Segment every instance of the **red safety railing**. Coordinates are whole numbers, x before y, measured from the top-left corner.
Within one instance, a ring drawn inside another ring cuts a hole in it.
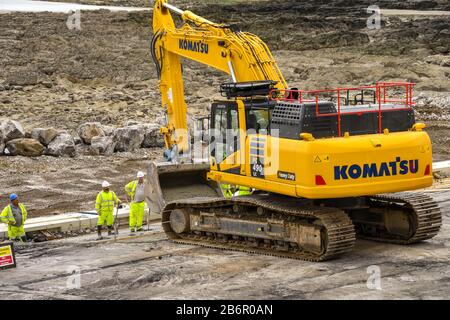
[[[349,88],[343,88],[319,90],[281,90],[275,89],[269,94],[272,100],[303,103],[306,102],[316,102],[316,117],[337,116],[338,128],[338,135],[341,136],[341,114],[356,114],[360,115],[366,113],[378,113],[378,132],[382,133],[382,113],[396,110],[409,109],[415,104],[412,100],[414,83],[398,82],[381,82],[374,85]],[[332,101],[336,97],[337,112],[331,113],[319,113],[319,101],[330,101],[330,96]],[[362,105],[368,104],[370,106],[375,105],[379,108],[369,110],[349,111],[352,106],[358,106],[358,102]],[[364,93],[370,93],[372,100],[364,100]],[[353,92],[360,92],[353,96],[353,104],[350,103],[350,94]],[[349,107],[343,113],[341,109],[343,105]],[[392,107],[383,109],[383,105],[392,104]],[[361,94],[361,99],[355,98]],[[345,104],[341,103],[344,98]]]

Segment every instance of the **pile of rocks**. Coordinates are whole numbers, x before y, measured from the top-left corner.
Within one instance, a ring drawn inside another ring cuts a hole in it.
[[[15,156],[18,155],[31,157],[40,156],[43,154],[54,156],[66,156],[71,157],[75,156],[75,145],[73,137],[67,132],[63,130],[58,131],[58,130],[51,128],[36,128],[31,131],[31,133],[27,133],[19,122],[7,119],[0,123],[0,154]]]
[[[164,146],[164,141],[162,136],[159,131],[160,124],[141,124],[136,122],[130,121],[123,127],[117,128],[110,126],[103,125],[98,122],[90,122],[81,124],[77,130],[78,136],[73,137],[71,134],[64,130],[57,130],[53,128],[36,128],[27,133],[19,122],[7,119],[0,122],[0,155],[9,155],[14,156],[19,155],[33,157],[47,155],[59,157],[73,157],[79,153],[94,155],[110,155],[116,152],[129,152],[141,148],[147,148],[160,147]]]
[[[147,148],[160,147],[164,146],[164,141],[162,136],[159,131],[160,125],[156,124],[142,124],[130,121],[123,127],[116,128],[109,126],[105,126],[98,122],[91,122],[80,125],[77,130],[78,135],[80,138],[80,143],[84,145],[80,148],[87,149],[91,154],[102,155],[110,155],[116,152],[128,152],[136,150],[140,148]]]

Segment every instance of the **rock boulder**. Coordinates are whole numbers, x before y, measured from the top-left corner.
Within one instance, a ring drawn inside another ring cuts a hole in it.
[[[6,146],[9,151],[10,155],[15,156],[19,155],[21,156],[34,157],[42,155],[44,150],[44,146],[38,141],[34,139],[22,138],[14,139],[7,142]]]
[[[36,128],[32,130],[31,134],[31,138],[37,140],[42,144],[47,147],[53,139],[58,135],[58,131],[56,129],[52,128]]]
[[[25,138],[25,131],[22,126],[19,122],[13,120],[7,119],[1,123],[1,130],[3,131],[4,139],[5,142],[15,139]]]
[[[92,138],[91,143],[91,148],[94,154],[101,155],[110,155],[114,153],[114,151],[116,144],[112,137],[108,136],[97,136]]]
[[[142,127],[137,125],[132,125],[134,126],[129,126],[121,128],[117,128],[114,132],[114,142],[116,143],[115,147],[115,151],[122,152],[132,151],[138,149],[141,145],[144,139],[145,131]]]
[[[113,135],[116,128],[113,126],[106,125],[102,125],[103,133],[104,131],[105,136],[111,136]]]
[[[149,124],[147,125],[142,125],[144,132],[144,139],[141,145],[144,148],[163,147],[164,145],[164,140],[163,136],[160,132],[160,126],[156,124]]]
[[[60,132],[56,137],[48,146],[45,153],[48,155],[55,156],[60,157],[58,156],[65,157],[75,157],[76,153],[75,145],[73,137],[67,132]]]
[[[91,141],[93,137],[98,136],[105,136],[104,130],[102,129],[102,125],[98,122],[89,122],[80,125],[77,130],[77,132],[79,136],[85,144],[91,144]]]

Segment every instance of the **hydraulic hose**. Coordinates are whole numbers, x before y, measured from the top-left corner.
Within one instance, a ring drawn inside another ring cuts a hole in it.
[[[156,68],[158,79],[162,78],[161,77],[161,73],[162,67],[159,62],[156,55],[156,43],[162,35],[162,32],[158,31],[157,31],[152,38],[150,45],[150,50],[153,62],[154,62]]]

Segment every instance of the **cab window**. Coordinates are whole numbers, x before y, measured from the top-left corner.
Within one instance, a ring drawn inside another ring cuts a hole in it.
[[[247,113],[247,131],[252,130],[258,134],[265,134],[263,135],[269,134],[269,110],[267,109],[250,109]]]
[[[218,162],[220,162],[227,157],[235,152],[239,149],[239,122],[237,106],[233,104],[233,105],[218,104],[212,106],[211,141],[210,145],[211,149],[211,156],[215,157]]]

